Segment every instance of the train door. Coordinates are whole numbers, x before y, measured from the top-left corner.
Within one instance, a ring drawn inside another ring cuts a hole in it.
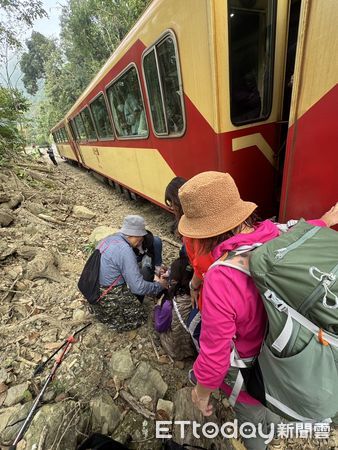
[[[277,153],[276,154],[276,179],[275,188],[278,201],[278,208],[280,203],[280,197],[282,184],[283,170],[285,158],[286,146],[289,124],[289,120],[294,76],[296,52],[297,48],[299,23],[300,15],[301,0],[291,0],[288,21],[288,33],[285,68],[283,102],[280,126],[280,140]]]
[[[220,115],[221,147],[223,158],[221,170],[232,174],[240,190],[242,197],[256,202],[260,207],[260,213],[264,218],[278,213],[276,189],[277,157],[279,149],[281,126],[285,62],[287,47],[287,23],[289,2],[279,2],[275,0],[228,0],[225,14],[226,20],[223,31],[226,30],[226,44],[224,53],[220,45],[221,39],[216,40],[220,50],[217,56],[218,65],[218,94]],[[220,19],[216,19],[216,27],[217,35],[221,34]],[[224,92],[219,88],[224,84]],[[221,8],[223,4],[215,2]],[[221,61],[225,62],[222,67]]]
[[[336,56],[338,52],[338,10],[336,0],[328,0],[321,2],[310,0],[302,0],[300,16],[296,59],[292,83],[292,93],[283,177],[280,211],[280,220],[302,217],[307,218],[317,218],[338,201],[338,154],[337,150],[338,134],[337,120],[338,114],[338,60]]]

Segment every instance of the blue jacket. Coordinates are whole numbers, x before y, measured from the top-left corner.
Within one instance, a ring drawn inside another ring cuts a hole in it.
[[[149,282],[144,280],[140,271],[134,251],[127,239],[122,233],[119,232],[100,241],[97,247],[101,253],[100,270],[100,274],[99,281],[101,286],[108,287],[120,276],[122,276],[115,285],[118,285],[126,283],[131,292],[138,295],[157,295],[163,288],[158,282]]]

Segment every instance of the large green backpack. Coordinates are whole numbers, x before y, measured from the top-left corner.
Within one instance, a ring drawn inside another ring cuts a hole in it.
[[[250,368],[239,358],[234,348],[232,355],[232,365],[238,368],[230,400],[234,404],[243,385],[244,378],[246,390],[274,412],[290,420],[309,421],[325,421],[337,415],[338,407],[338,243],[338,233],[328,228],[313,226],[302,220],[287,232],[264,244],[257,243],[254,248],[240,248],[223,261],[216,261],[213,265],[224,265],[243,271],[252,277],[261,295],[268,317],[268,328],[259,356],[249,364]]]

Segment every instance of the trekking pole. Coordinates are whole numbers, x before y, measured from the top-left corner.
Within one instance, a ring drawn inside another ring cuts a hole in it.
[[[44,369],[47,364],[67,343],[75,343],[76,341],[75,336],[92,324],[90,322],[72,335],[68,337],[64,343],[44,362],[40,364],[38,364],[34,371],[33,376],[33,377],[43,372]]]
[[[39,368],[39,372],[36,372],[38,368],[35,370],[34,374],[41,372],[46,364],[61,348],[65,347],[60,356],[56,359],[53,367],[42,388],[40,392],[34,402],[30,411],[16,437],[12,445],[8,450],[16,450],[18,442],[21,440],[33,417],[34,413],[37,408],[41,398],[42,398],[50,382],[53,378],[57,369],[61,364],[66,354],[69,350],[71,345],[76,342],[75,335],[82,331],[86,328],[92,324],[90,323],[85,326],[69,337],[56,352],[54,352],[52,356]]]

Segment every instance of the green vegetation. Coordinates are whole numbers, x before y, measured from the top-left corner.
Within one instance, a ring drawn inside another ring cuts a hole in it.
[[[49,129],[62,118],[118,45],[148,4],[150,0],[72,0],[67,1],[66,6],[62,6],[60,39],[56,41],[33,31],[30,38],[26,40],[24,47],[20,33],[12,30],[20,30],[31,27],[37,18],[47,16],[40,0],[0,0],[4,20],[0,19],[0,62],[4,63],[6,75],[1,77],[0,106],[0,162],[5,153],[22,149],[25,141],[37,145],[50,140]],[[10,55],[14,54],[19,62],[23,76],[23,82],[27,93],[32,95],[30,111],[28,100],[13,85],[9,68]]]
[[[18,89],[5,88],[0,86],[0,165],[5,156],[13,154],[16,150],[23,149],[24,144],[23,131],[23,114],[29,109],[29,102]]]
[[[29,28],[33,26],[34,21],[47,15],[46,11],[42,8],[42,0],[0,0],[0,8],[2,13],[0,17],[0,59],[2,59],[6,56],[8,49],[16,50],[22,47],[20,35],[24,28]]]
[[[97,243],[98,242],[89,242],[83,246],[83,252],[88,255],[90,255],[95,250]]]
[[[33,33],[31,39],[27,43],[28,52],[24,54],[20,64],[24,75],[23,81],[28,92],[35,93],[39,79],[44,81],[44,91],[45,97],[39,102],[32,115],[35,123],[35,136],[31,136],[34,141],[46,139],[46,132],[62,118],[106,61],[136,21],[146,7],[150,0],[97,0],[68,0],[67,5],[62,8],[60,41],[56,43],[38,33]],[[33,67],[26,63],[30,60],[34,62]]]
[[[20,52],[22,47],[21,34],[24,30],[32,26],[36,19],[47,15],[40,0],[0,0],[0,7],[1,11],[0,22],[0,62],[4,72],[2,75],[2,82],[0,86],[0,165],[6,157],[24,148],[25,119],[22,117],[29,107],[29,103],[22,93],[13,84],[11,79],[12,71],[10,67],[11,58],[13,58],[13,54]]]
[[[45,69],[45,64],[52,53],[56,50],[56,46],[52,40],[47,38],[40,33],[33,31],[30,39],[26,41],[28,52],[23,53],[20,62],[20,66],[23,73],[24,73],[23,82],[28,93],[32,95],[36,94],[38,90],[38,80],[44,78],[46,74]]]

